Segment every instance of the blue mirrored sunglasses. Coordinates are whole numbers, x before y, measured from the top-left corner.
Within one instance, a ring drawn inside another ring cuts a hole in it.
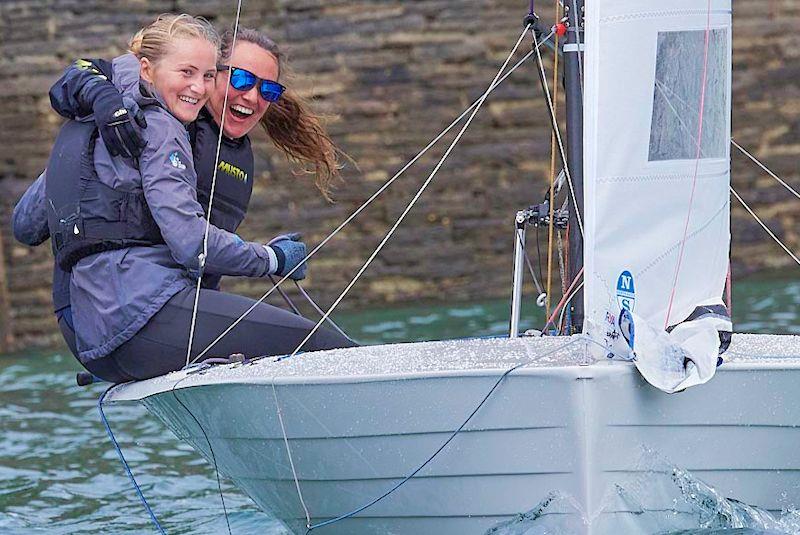
[[[276,81],[261,79],[251,72],[242,68],[225,65],[219,65],[217,70],[222,71],[231,70],[230,83],[233,88],[240,91],[247,91],[251,89],[258,83],[259,93],[267,102],[274,102],[278,101],[285,90],[285,87]]]

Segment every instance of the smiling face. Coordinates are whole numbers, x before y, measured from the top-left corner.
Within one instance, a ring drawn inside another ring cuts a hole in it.
[[[208,101],[214,87],[216,71],[216,50],[210,42],[201,38],[178,38],[171,43],[169,52],[155,63],[143,57],[140,61],[140,77],[153,85],[171,113],[183,123],[194,121],[203,105]]]
[[[228,137],[235,139],[246,135],[255,127],[266,112],[270,103],[261,97],[258,90],[259,84],[247,91],[239,91],[230,86],[228,79],[230,71],[220,71],[217,75],[217,81],[208,104],[208,108],[217,124],[222,124],[222,114],[225,109],[224,134]],[[225,61],[228,65],[241,68],[251,72],[261,79],[278,81],[279,67],[278,62],[274,55],[253,43],[245,41],[237,42],[229,60]],[[225,108],[225,96],[226,88],[228,92],[227,110]]]

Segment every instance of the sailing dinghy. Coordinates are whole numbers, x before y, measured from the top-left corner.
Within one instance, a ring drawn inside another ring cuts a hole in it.
[[[774,513],[800,501],[800,337],[734,334],[722,298],[728,273],[730,204],[731,0],[709,0],[578,0],[566,3],[566,43],[560,45],[566,72],[568,133],[554,131],[564,165],[568,214],[526,209],[517,214],[515,273],[510,337],[370,346],[216,365],[202,364],[150,380],[115,386],[105,401],[141,403],[293,533],[528,533],[575,533],[598,534],[639,533],[699,527],[696,507],[654,487],[659,477],[697,502],[700,479],[718,495],[737,499],[713,514],[722,527],[748,504]],[[569,336],[518,336],[525,226],[569,219],[569,285],[562,303]],[[550,38],[534,31],[534,57],[546,94],[549,90],[538,45]],[[692,472],[694,480],[677,468],[654,468],[647,458],[667,459]],[[472,115],[500,79],[500,72]],[[719,353],[726,348],[723,366],[717,367]]]

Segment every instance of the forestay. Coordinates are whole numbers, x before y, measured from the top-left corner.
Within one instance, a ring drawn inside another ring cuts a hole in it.
[[[653,385],[670,392],[707,381],[714,375],[720,341],[718,331],[730,331],[731,325],[721,306],[729,262],[731,0],[587,0],[584,67],[585,225],[585,332],[606,349],[602,353],[635,360],[640,371]],[[711,313],[697,314],[706,306],[715,306]]]

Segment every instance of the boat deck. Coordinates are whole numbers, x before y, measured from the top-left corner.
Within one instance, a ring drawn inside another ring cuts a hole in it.
[[[176,372],[149,380],[121,385],[110,392],[107,400],[112,402],[137,400],[168,389],[220,383],[276,383],[350,382],[403,379],[440,375],[492,375],[523,364],[515,373],[552,368],[580,367],[590,373],[586,368],[631,365],[621,361],[596,360],[592,355],[590,342],[580,335],[571,337],[538,337],[470,339],[379,345],[305,353],[277,362],[275,358],[264,358],[245,363],[200,367]],[[800,365],[800,336],[752,334],[735,334],[729,349],[724,355],[726,366],[773,367]]]
[[[377,346],[311,353],[278,362],[267,358],[250,363],[193,368],[146,381],[117,386],[110,394],[111,401],[140,401],[181,439],[186,440],[257,503],[296,533],[305,533],[306,517],[297,493],[300,486],[313,523],[326,520],[368,503],[420,467],[460,426],[466,425],[435,460],[389,498],[355,517],[328,527],[322,533],[347,535],[373,533],[483,533],[502,524],[519,520],[522,512],[543,509],[540,522],[556,522],[561,532],[600,535],[663,532],[667,524],[676,530],[697,526],[698,496],[727,496],[772,512],[800,501],[800,426],[800,396],[796,387],[800,373],[800,336],[735,335],[725,363],[710,382],[671,396],[647,384],[630,362],[589,359],[588,342],[583,337],[466,340]],[[524,365],[497,384],[502,374],[520,363]],[[490,398],[465,425],[466,418],[490,394]],[[523,532],[515,525],[503,533]],[[693,475],[679,478],[684,468]],[[550,500],[554,494],[567,500]]]

